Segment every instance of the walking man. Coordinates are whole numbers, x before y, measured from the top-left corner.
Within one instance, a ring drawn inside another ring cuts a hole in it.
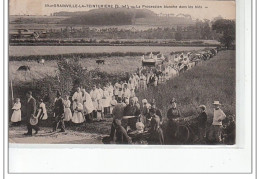
[[[26,94],[26,96],[28,99],[25,107],[26,111],[27,128],[28,132],[23,135],[32,136],[32,129],[36,130],[35,131],[35,134],[37,134],[39,130],[39,128],[36,123],[36,125],[31,125],[30,120],[30,118],[35,116],[36,114],[36,101],[32,96],[32,92],[30,91],[29,90]]]
[[[58,90],[57,92],[57,98],[55,99],[54,108],[54,117],[55,119],[53,127],[53,132],[56,131],[59,126],[60,122],[61,124],[61,128],[60,132],[65,132],[65,126],[63,118],[64,120],[64,105],[62,97],[61,99],[61,94]]]

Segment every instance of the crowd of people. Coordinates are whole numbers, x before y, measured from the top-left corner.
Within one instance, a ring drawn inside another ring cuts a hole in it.
[[[111,143],[132,143],[132,139],[128,136],[131,134],[140,134],[145,133],[149,134],[149,139],[150,143],[159,144],[174,144],[176,141],[176,131],[178,126],[178,122],[182,117],[175,98],[173,98],[170,102],[171,107],[167,110],[167,119],[168,119],[164,128],[161,126],[164,122],[161,111],[156,106],[156,100],[153,100],[149,102],[145,99],[142,100],[140,105],[138,98],[135,96],[125,97],[116,95],[110,96],[109,89],[104,88],[103,93],[103,98],[100,94],[102,89],[94,85],[89,95],[84,89],[78,88],[72,97],[73,100],[72,105],[68,95],[63,99],[60,92],[58,90],[54,103],[53,110],[54,114],[53,119],[53,132],[60,128],[60,132],[65,132],[65,122],[71,121],[74,123],[82,123],[88,120],[104,119],[104,115],[109,115],[113,118],[110,135]],[[40,129],[37,123],[32,124],[32,119],[45,120],[49,117],[44,103],[40,100],[38,113],[37,114],[36,100],[32,97],[32,93],[30,90],[26,95],[28,99],[26,105],[25,112],[28,132],[24,134],[27,135],[32,136],[32,131],[34,128],[36,135]],[[227,117],[220,107],[221,105],[218,100],[213,102],[214,108],[213,120],[207,138],[218,143],[223,142],[223,126],[222,121]],[[208,119],[205,105],[198,106],[201,110],[198,116],[194,119],[197,125],[197,142],[205,141],[206,137],[206,132]],[[225,128],[225,137],[226,141],[234,142],[235,138],[235,125],[234,118],[231,118],[228,122],[227,128]],[[19,99],[17,99],[13,107],[14,111],[10,120],[15,123],[21,121],[21,104]],[[108,105],[102,105],[106,103]]]
[[[155,99],[149,102],[145,99],[139,100],[135,93],[138,90],[145,90],[151,86],[156,86],[167,81],[178,74],[178,69],[170,64],[166,65],[160,65],[155,68],[139,68],[136,73],[130,75],[128,81],[121,81],[114,84],[109,82],[103,87],[99,84],[93,85],[91,91],[87,92],[84,88],[78,87],[72,96],[65,95],[63,99],[60,91],[57,91],[53,106],[53,132],[60,128],[60,132],[65,132],[65,123],[81,124],[87,121],[91,121],[95,120],[100,121],[113,117],[113,121],[111,127],[110,137],[112,143],[117,141],[132,143],[131,137],[128,135],[134,132],[139,133],[148,132],[150,141],[152,141],[156,144],[170,144],[174,143],[175,133],[177,126],[176,121],[182,117],[176,103],[176,99],[173,98],[170,102],[171,106],[167,113],[168,120],[166,129],[162,128],[163,119],[161,111],[156,106]],[[42,121],[47,120],[49,116],[45,105],[42,99],[39,100],[39,107],[36,106],[36,100],[32,97],[32,93],[30,90],[26,95],[28,99],[25,108],[25,115],[28,131],[25,135],[32,136],[32,128],[37,135],[39,129],[37,122],[32,124],[32,119]],[[222,121],[227,117],[219,107],[222,105],[216,100],[213,104],[215,106],[214,111],[213,122],[208,135],[210,139],[220,142],[222,141]],[[201,112],[196,119],[198,128],[198,132],[197,136],[199,141],[204,141],[206,136],[206,129],[207,117],[205,105],[200,105]],[[13,113],[10,120],[15,124],[21,122],[21,103],[18,97],[13,106]],[[234,120],[230,120],[230,126],[235,126]],[[229,138],[235,137],[231,131]],[[235,130],[234,127],[229,131]]]

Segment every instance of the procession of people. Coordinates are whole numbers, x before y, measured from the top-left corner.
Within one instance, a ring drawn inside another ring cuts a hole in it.
[[[182,117],[175,98],[170,99],[170,108],[167,112],[167,120],[164,120],[160,109],[157,108],[155,99],[149,102],[147,99],[138,99],[135,92],[146,90],[152,86],[155,87],[175,76],[180,72],[170,65],[162,65],[155,68],[146,68],[144,67],[138,68],[137,72],[130,75],[128,81],[119,81],[114,84],[109,82],[102,87],[100,84],[93,85],[89,93],[84,87],[78,86],[72,96],[68,94],[63,94],[59,91],[56,92],[56,97],[53,103],[53,132],[60,128],[60,132],[65,132],[65,123],[71,123],[78,125],[93,121],[102,121],[109,118],[113,118],[110,135],[111,143],[132,143],[132,138],[128,136],[136,132],[138,134],[145,133],[149,135],[148,141],[152,144],[174,144],[176,141],[176,132],[178,128],[178,120]],[[219,101],[213,101],[214,108],[213,121],[209,129],[207,123],[208,119],[206,106],[202,104],[198,106],[200,112],[195,121],[197,125],[197,137],[195,142],[200,142],[205,141],[208,127],[208,139],[221,143],[223,139],[222,134],[222,121],[227,118],[225,114],[220,108],[221,105]],[[43,121],[50,117],[47,112],[46,106],[41,98],[39,101],[39,106],[37,111],[36,101],[31,91],[26,92],[28,100],[25,105],[26,122],[28,131],[25,135],[32,136],[32,129],[37,134],[39,130],[38,121]],[[13,106],[13,113],[11,117],[11,121],[14,125],[21,121],[21,105],[20,100],[18,97]],[[234,119],[229,123],[234,124]],[[142,104],[138,104],[140,100]],[[163,126],[164,122],[167,124]]]

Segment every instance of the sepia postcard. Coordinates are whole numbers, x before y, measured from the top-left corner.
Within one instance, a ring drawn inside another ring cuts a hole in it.
[[[211,145],[232,146],[236,144],[236,105],[236,5],[236,1],[188,0],[141,0],[115,0],[111,1],[99,0],[9,0],[8,33],[9,37],[8,86],[8,134],[9,144],[65,144],[134,145],[194,145],[207,146]]]

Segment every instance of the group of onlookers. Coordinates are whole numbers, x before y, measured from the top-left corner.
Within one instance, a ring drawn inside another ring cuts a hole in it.
[[[130,144],[132,141],[128,134],[132,132],[143,133],[145,130],[149,132],[151,141],[155,142],[155,144],[173,144],[175,137],[179,119],[183,118],[177,105],[176,99],[173,98],[170,102],[171,107],[167,112],[167,119],[168,117],[166,128],[162,128],[163,120],[162,113],[156,106],[155,99],[148,103],[147,99],[143,99],[140,104],[138,99],[136,96],[132,96],[128,99],[123,96],[110,96],[109,94],[110,89],[108,89],[110,84],[108,84],[107,88],[103,88],[103,98],[101,95],[101,89],[94,85],[89,95],[84,89],[78,88],[72,97],[72,106],[68,95],[63,99],[60,92],[58,90],[54,101],[53,112],[53,131],[56,131],[59,127],[61,132],[65,132],[65,126],[64,122],[71,120],[74,123],[82,123],[86,120],[97,119],[99,112],[101,119],[104,114],[108,115],[109,114],[113,119],[110,136],[113,143],[121,135],[120,141],[126,140]],[[229,118],[227,127],[223,129],[223,121],[226,117],[225,113],[220,108],[221,104],[218,101],[214,101],[213,121],[209,129],[207,126],[208,118],[205,105],[199,105],[200,112],[195,121],[197,124],[198,134],[197,132],[198,141],[204,141],[207,133],[207,139],[220,143],[223,139],[227,140],[224,142],[234,143],[235,137],[235,122],[233,116],[230,120]],[[31,124],[31,118],[37,118],[40,120],[46,120],[48,117],[47,111],[45,105],[42,100],[40,100],[38,113],[37,112],[36,101],[32,96],[32,92],[30,91],[26,93],[27,101],[25,105],[25,116],[28,132],[24,135],[32,135],[32,131],[34,128],[36,135],[39,130],[38,124]],[[13,106],[13,113],[10,120],[15,123],[21,121],[21,104],[18,98]],[[107,102],[107,98],[109,98],[109,105],[102,105]],[[116,131],[119,135],[115,135]]]

